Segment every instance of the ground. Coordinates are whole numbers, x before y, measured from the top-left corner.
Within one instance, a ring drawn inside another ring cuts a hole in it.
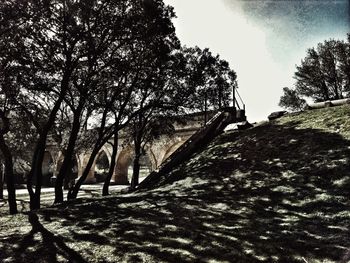
[[[240,262],[348,262],[350,258],[350,204],[349,200],[350,188],[350,106],[338,107],[311,111],[287,116],[272,122],[263,123],[249,130],[229,132],[221,135],[189,160],[160,180],[152,189],[105,198],[83,199],[56,207],[47,208],[34,213],[21,214],[14,216],[4,216],[0,218],[0,261],[7,262]]]

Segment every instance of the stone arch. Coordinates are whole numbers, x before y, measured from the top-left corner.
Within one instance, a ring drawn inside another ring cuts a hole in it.
[[[101,154],[102,154],[102,152],[105,154],[108,159],[108,162],[111,163],[111,159],[112,153],[113,150],[111,145],[107,143],[101,148],[101,149],[98,154],[97,156]]]
[[[129,167],[132,163],[133,157],[133,149],[130,145],[121,149],[120,153],[118,155],[114,172],[114,182],[117,184],[129,184],[128,175],[129,171]]]
[[[107,176],[110,165],[111,160],[110,159],[108,156],[108,151],[107,153],[105,149],[102,149],[98,154],[95,159],[94,165],[93,168],[94,175],[96,179],[97,182],[103,182]]]
[[[159,164],[155,154],[151,148],[149,148],[146,153],[147,154],[151,164],[151,170],[153,170],[157,169],[157,167],[161,164]]]
[[[146,152],[145,154],[141,156],[140,161],[140,173],[139,175],[140,179],[145,177],[149,175],[152,170],[154,170],[154,164],[152,159],[150,155]],[[131,178],[130,179],[131,181]]]
[[[172,144],[167,147],[164,155],[161,162],[162,163],[174,152],[186,141],[183,140],[179,140],[181,141],[178,141]]]
[[[114,175],[114,182],[117,184],[127,184],[131,181],[133,160],[134,158],[134,148],[130,145],[123,148],[120,152],[117,159],[116,164]],[[151,171],[155,169],[156,161],[153,153],[151,149],[148,149],[145,154],[141,156],[140,161],[140,178],[148,175]]]

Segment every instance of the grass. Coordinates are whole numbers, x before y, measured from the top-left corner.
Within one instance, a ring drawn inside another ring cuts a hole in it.
[[[72,204],[40,210],[37,214],[21,214],[13,217],[7,216],[0,218],[0,262],[199,262],[346,262],[350,260],[350,204],[349,200],[350,188],[350,132],[350,106],[342,106],[290,115],[245,131],[222,134],[187,162],[176,168],[165,178],[161,178],[153,189],[130,194],[93,199],[81,199]]]

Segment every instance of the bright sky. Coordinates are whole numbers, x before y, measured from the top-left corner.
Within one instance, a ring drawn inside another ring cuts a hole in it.
[[[306,49],[314,46],[328,38],[345,39],[349,28],[349,4],[347,0],[328,1],[302,0],[287,1],[281,0],[176,0],[164,0],[165,3],[174,7],[177,17],[174,21],[177,34],[183,45],[190,46],[208,47],[215,54],[219,54],[221,58],[227,60],[238,76],[239,91],[246,105],[248,120],[252,122],[266,119],[271,112],[279,110],[278,102],[282,92],[282,88],[286,86],[290,87],[294,84],[293,75],[296,64],[300,64],[301,59],[305,56]]]

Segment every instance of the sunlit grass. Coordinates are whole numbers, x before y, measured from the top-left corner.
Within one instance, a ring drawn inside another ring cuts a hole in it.
[[[46,231],[28,222],[29,216],[24,214],[0,217],[0,262],[35,262],[39,258],[44,262],[66,262],[77,256],[76,251],[86,262],[305,262],[338,262],[350,255],[349,227],[350,223],[350,135],[349,106],[344,106],[290,115],[245,131],[227,133],[220,136],[190,159],[159,180],[153,189],[129,194],[89,200],[82,200],[40,211],[38,221]]]

